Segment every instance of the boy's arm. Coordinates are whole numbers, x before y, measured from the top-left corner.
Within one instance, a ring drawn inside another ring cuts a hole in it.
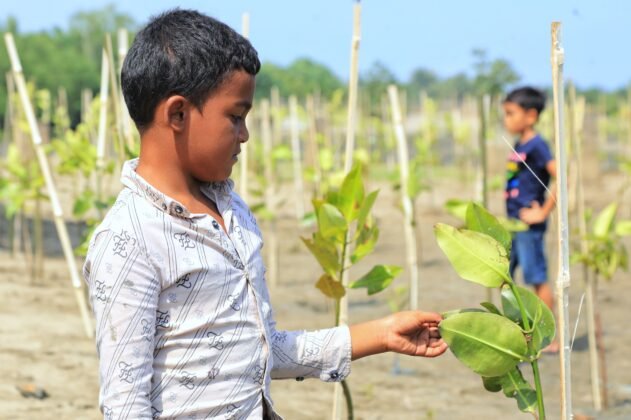
[[[363,357],[388,351],[417,356],[434,357],[446,352],[447,346],[440,337],[437,326],[442,318],[439,314],[410,311],[396,313],[388,317],[351,326],[344,326],[310,332],[300,331],[273,331],[272,341],[273,361],[272,378],[277,379],[292,378],[317,377],[327,382],[343,380],[350,372],[350,362]]]
[[[519,215],[521,220],[529,225],[541,223],[545,221],[556,206],[556,185],[553,185],[550,189],[551,192],[544,202],[542,207],[537,201],[533,201],[530,208],[525,208],[521,209]],[[555,160],[550,160],[546,165],[546,169],[552,179],[556,179],[556,164]]]
[[[105,418],[119,418],[152,419],[152,407],[150,401],[155,330],[158,299],[160,291],[160,285],[152,266],[148,263],[146,255],[137,245],[132,245],[133,239],[127,236],[123,238],[112,231],[104,231],[96,237],[87,257],[84,273],[88,286],[91,303],[96,320],[96,337],[99,360],[100,394],[100,406]]]

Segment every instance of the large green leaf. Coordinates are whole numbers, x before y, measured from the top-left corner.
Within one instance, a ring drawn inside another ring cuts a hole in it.
[[[536,392],[524,378],[517,366],[504,375],[497,377],[482,377],[484,388],[491,392],[498,392],[502,389],[506,397],[516,399],[520,411],[525,412],[536,413],[537,407],[537,397]]]
[[[593,225],[593,232],[596,237],[601,238],[608,236],[612,231],[617,210],[617,203],[612,203],[601,211],[596,218]]]
[[[518,325],[506,318],[495,314],[483,312],[465,312],[450,316],[439,324],[440,334],[456,357],[464,364],[480,375],[491,377],[504,375],[516,366],[520,361],[527,360],[527,343],[521,329]]]
[[[364,190],[360,165],[355,165],[351,171],[345,177],[339,192],[338,201],[338,207],[346,220],[347,223],[349,223],[357,218],[359,208],[364,199]]]
[[[511,233],[527,231],[530,228],[527,224],[520,220],[512,218],[498,217],[497,219],[504,228]]]
[[[491,213],[481,206],[473,202],[468,205],[466,215],[466,223],[467,229],[485,234],[490,236],[499,242],[506,250],[509,255],[510,253],[512,242],[512,236]]]
[[[481,233],[468,230],[459,230],[451,226],[439,223],[435,227],[435,234],[439,245],[457,272],[462,278],[487,287],[499,287],[506,282],[512,282],[509,273],[509,260],[507,251],[501,244],[491,237]]]
[[[327,274],[323,274],[320,278],[316,284],[316,288],[322,291],[325,296],[336,299],[340,299],[344,296],[346,292],[344,286],[338,281],[334,279],[331,275]]]
[[[376,265],[369,272],[356,281],[349,284],[349,288],[367,288],[368,295],[372,295],[381,291],[390,285],[394,279],[403,270],[399,267],[390,265]]]
[[[519,286],[515,286],[519,294],[530,324],[532,332],[532,342],[536,351],[545,347],[552,342],[555,335],[555,321],[553,313],[542,300],[529,290]],[[502,290],[501,294],[502,306],[506,317],[516,322],[524,328],[520,310],[515,297],[510,287],[505,286]]]
[[[338,256],[338,252],[334,245],[324,239],[320,236],[316,234],[313,239],[305,238],[301,238],[302,240],[319,263],[324,271],[332,276],[336,276],[341,267]]]
[[[323,203],[318,210],[318,226],[320,234],[326,239],[335,239],[343,241],[348,225],[342,213],[334,206],[328,203]]]

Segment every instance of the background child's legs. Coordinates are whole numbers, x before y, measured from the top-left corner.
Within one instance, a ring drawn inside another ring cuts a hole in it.
[[[513,248],[511,254],[511,276],[518,264],[522,269],[525,284],[533,286],[537,295],[550,309],[554,311],[554,297],[552,289],[547,281],[547,263],[544,251],[544,231],[529,231],[522,232],[517,232],[513,241]],[[545,350],[552,352],[558,351],[559,344],[556,340]]]

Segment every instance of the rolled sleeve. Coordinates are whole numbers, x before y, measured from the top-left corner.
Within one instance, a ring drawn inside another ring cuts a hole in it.
[[[293,378],[300,380],[308,377],[317,378],[327,382],[337,382],[343,380],[350,374],[351,366],[351,340],[349,328],[345,326],[308,332],[304,331],[274,331],[272,335],[272,343],[273,365],[271,375],[273,379],[282,379]]]
[[[96,321],[96,335],[101,387],[99,399],[100,407],[105,419],[133,418],[142,419],[151,419],[153,410],[149,399],[153,372],[154,335],[156,328],[156,317],[160,285],[146,255],[136,243],[135,239],[126,232],[103,231],[96,236],[87,257],[84,272]]]

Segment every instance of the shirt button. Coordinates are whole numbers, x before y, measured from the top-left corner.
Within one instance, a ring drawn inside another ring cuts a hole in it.
[[[179,205],[178,204],[175,208],[175,212],[179,214],[181,214],[183,212],[183,208]]]
[[[212,222],[212,226],[216,229],[218,230],[220,227],[217,221],[213,220]]]
[[[336,371],[334,371],[330,373],[330,378],[334,380],[337,380],[339,377],[340,376],[338,372]]]

